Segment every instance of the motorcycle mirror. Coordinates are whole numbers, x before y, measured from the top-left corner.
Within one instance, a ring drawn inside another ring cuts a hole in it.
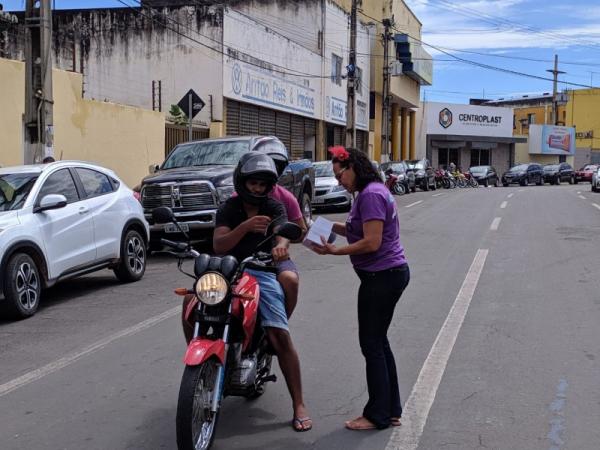
[[[168,207],[163,206],[153,209],[152,213],[152,217],[155,223],[160,224],[169,223],[174,221],[174,215],[172,209]]]
[[[277,228],[275,232],[275,236],[280,236],[293,241],[299,239],[302,234],[302,230],[297,224],[290,222],[286,222]]]

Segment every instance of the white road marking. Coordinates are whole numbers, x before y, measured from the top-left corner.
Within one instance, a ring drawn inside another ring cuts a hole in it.
[[[503,201],[500,206],[501,210],[502,209],[506,208],[507,205],[507,201]]]
[[[497,231],[502,218],[500,217],[495,217],[490,227],[490,230],[493,231]]]
[[[526,190],[522,189],[519,189],[518,192],[523,192]]]
[[[592,203],[592,205],[596,208],[600,210],[600,205],[596,204],[597,203]]]
[[[581,195],[579,195],[579,199],[580,198],[585,200],[587,198],[585,196]]]
[[[409,208],[413,206],[417,205],[423,202],[423,200],[421,200],[416,202],[415,202],[405,206],[405,208]]]
[[[438,193],[433,195],[432,196],[432,197],[436,197],[441,196],[446,194],[442,193]]]
[[[395,427],[385,450],[414,450],[418,447],[427,419],[456,340],[467,313],[485,263],[488,253],[488,249],[479,249],[450,311],[427,357],[403,410],[402,427]]]
[[[577,191],[577,194],[581,194],[581,191]]]
[[[506,197],[510,199],[514,194],[515,193],[511,193]]]
[[[90,345],[77,352],[72,353],[37,369],[30,371],[19,377],[0,385],[0,397],[1,397],[17,389],[40,379],[50,374],[58,371],[72,364],[78,360],[99,350],[118,339],[132,335],[151,327],[171,317],[181,313],[181,306],[178,306],[123,330],[113,334]]]

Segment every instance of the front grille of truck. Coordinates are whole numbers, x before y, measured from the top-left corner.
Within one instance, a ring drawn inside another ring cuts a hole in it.
[[[167,206],[173,208],[174,212],[181,211],[186,211],[198,209],[209,209],[218,207],[215,193],[210,182],[201,182],[173,183],[152,184],[144,186],[142,193],[142,205],[145,210],[151,210],[160,206]]]

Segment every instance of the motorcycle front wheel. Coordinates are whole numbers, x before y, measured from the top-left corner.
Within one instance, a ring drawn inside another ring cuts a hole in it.
[[[217,385],[218,370],[219,364],[215,359],[210,359],[198,366],[186,366],[182,378],[178,400],[176,422],[177,445],[179,450],[206,450],[210,448],[214,439],[219,412],[213,413],[211,409],[214,391]]]
[[[394,184],[392,189],[394,194],[398,195],[402,195],[405,193],[405,189],[404,185],[398,182]]]

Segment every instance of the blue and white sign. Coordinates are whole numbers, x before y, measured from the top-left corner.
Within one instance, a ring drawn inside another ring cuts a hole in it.
[[[529,134],[529,154],[563,155],[570,156],[575,155],[575,128],[571,127],[544,125],[530,125]]]

